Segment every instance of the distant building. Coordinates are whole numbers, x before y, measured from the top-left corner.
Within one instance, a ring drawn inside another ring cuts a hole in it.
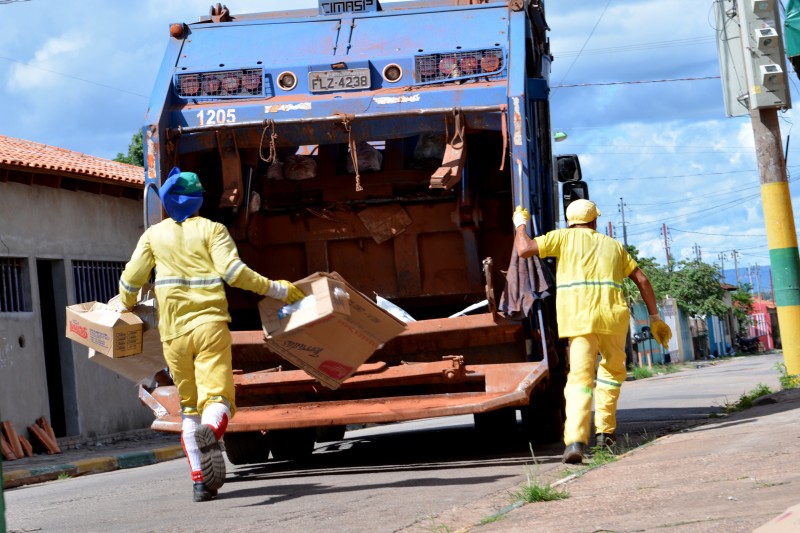
[[[139,403],[135,385],[89,361],[86,348],[65,338],[65,306],[84,301],[106,301],[116,293],[119,275],[143,230],[142,195],[144,178],[143,169],[51,146],[0,136],[0,319],[0,420],[10,420],[21,433],[41,415],[47,416],[58,436],[97,437],[149,426],[153,414]]]
[[[780,335],[778,326],[776,304],[772,301],[759,298],[755,298],[753,302],[753,311],[749,316],[750,319],[747,334],[748,337],[758,337],[762,348],[765,350],[780,349],[781,345]]]

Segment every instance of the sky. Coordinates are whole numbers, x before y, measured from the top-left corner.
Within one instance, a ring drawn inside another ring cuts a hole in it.
[[[603,212],[597,223],[603,232],[611,222],[615,237],[637,247],[642,257],[654,257],[661,265],[666,263],[665,236],[673,260],[701,258],[707,263],[723,265],[733,279],[734,251],[741,281],[748,281],[748,268],[770,264],[750,117],[726,118],[717,52],[713,0],[546,0],[546,10],[554,59],[551,76],[551,113],[553,129],[567,133],[567,140],[554,145],[556,153],[578,153],[591,196]],[[133,133],[142,126],[150,93],[166,46],[170,22],[191,22],[209,13],[209,0],[142,0],[134,2],[39,0],[16,1],[0,0],[0,134],[109,158],[125,151]],[[794,110],[779,114],[784,147],[790,139],[787,162],[794,210],[800,209],[800,188],[790,175],[800,171],[800,139],[791,142]],[[300,8],[317,6],[314,0],[230,0],[227,4],[232,13],[271,11],[287,5]],[[793,100],[800,104],[798,78],[789,66]]]

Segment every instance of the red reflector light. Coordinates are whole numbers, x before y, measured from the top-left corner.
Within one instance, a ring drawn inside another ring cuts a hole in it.
[[[465,56],[460,61],[460,67],[464,74],[471,74],[475,73],[478,69],[478,59],[473,56]]]
[[[454,73],[457,69],[458,62],[455,57],[450,56],[442,58],[439,63],[439,69],[442,74],[449,76]]]
[[[202,83],[202,91],[204,95],[215,95],[219,92],[220,88],[220,80],[214,75],[204,75]]]
[[[260,88],[261,79],[260,75],[253,73],[249,73],[243,77],[242,83],[245,89],[251,92],[257,92]]]
[[[483,71],[488,72],[493,72],[499,70],[501,64],[501,60],[499,56],[494,53],[487,53],[481,60],[481,67]]]
[[[181,78],[180,85],[180,90],[183,95],[193,96],[199,93],[200,89],[200,82],[198,76],[185,76]]]
[[[233,75],[229,75],[222,79],[222,86],[224,90],[228,93],[234,93],[238,90],[240,81],[238,77]]]

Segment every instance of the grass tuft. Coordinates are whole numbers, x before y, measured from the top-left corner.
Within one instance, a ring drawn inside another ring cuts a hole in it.
[[[787,370],[785,364],[781,362],[777,362],[775,366],[779,373],[779,381],[782,390],[788,390],[800,388],[800,375],[790,375]]]
[[[724,407],[727,414],[733,413],[751,408],[754,400],[760,397],[774,393],[768,386],[760,382],[754,389],[747,393],[741,395],[737,402],[733,403],[726,403]]]

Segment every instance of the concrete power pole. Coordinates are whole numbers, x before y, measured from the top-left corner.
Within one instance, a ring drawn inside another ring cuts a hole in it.
[[[622,218],[623,238],[623,242],[626,247],[628,246],[627,236],[627,232],[625,220],[625,213],[624,209],[625,203],[624,205],[623,197],[620,197],[619,210],[621,212]]]
[[[784,362],[789,375],[800,375],[800,258],[778,118],[778,109],[791,109],[791,102],[781,20],[780,2],[759,0],[721,0],[715,4],[718,26],[724,29],[717,34],[717,39],[727,116],[750,115],[760,179],[762,203],[769,247],[771,269],[775,274],[775,301],[783,345]]]
[[[671,260],[668,239],[668,232],[666,224],[662,224],[662,231],[664,238],[664,242],[666,258],[666,265],[669,270]]]
[[[740,285],[740,280],[738,268],[738,252],[734,249],[732,252],[735,270],[735,275],[737,287]]]

